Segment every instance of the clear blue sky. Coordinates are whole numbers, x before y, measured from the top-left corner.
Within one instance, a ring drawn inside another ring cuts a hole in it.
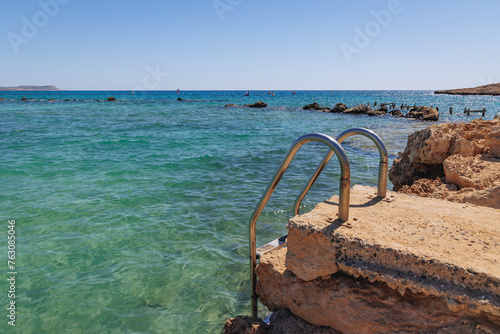
[[[143,88],[194,90],[256,89],[273,90],[323,89],[327,90],[370,89],[440,89],[476,86],[492,81],[500,83],[500,0],[371,0],[264,1],[260,0],[145,0],[141,1],[117,0],[43,0],[3,1],[0,5],[0,86],[35,85],[52,85],[69,90],[137,90]]]

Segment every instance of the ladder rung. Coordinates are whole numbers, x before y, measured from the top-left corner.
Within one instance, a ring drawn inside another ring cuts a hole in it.
[[[257,258],[259,259],[261,255],[266,253],[274,249],[276,249],[282,247],[286,244],[287,236],[288,235],[285,235],[270,242],[260,247],[256,250]]]

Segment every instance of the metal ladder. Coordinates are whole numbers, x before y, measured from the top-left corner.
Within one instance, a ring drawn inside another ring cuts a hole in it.
[[[361,128],[353,128],[343,132],[338,136],[336,140],[329,136],[322,134],[308,134],[300,137],[292,144],[277,170],[255,209],[250,220],[250,247],[251,257],[250,262],[251,266],[252,306],[252,316],[257,317],[257,304],[258,296],[256,292],[257,278],[255,270],[257,266],[257,259],[264,253],[273,249],[286,245],[286,236],[277,239],[256,250],[256,223],[258,218],[288,167],[298,151],[305,144],[314,141],[322,143],[329,147],[330,149],[297,198],[294,205],[294,214],[298,215],[301,202],[329,161],[335,152],[341,167],[338,220],[347,221],[349,217],[350,175],[350,165],[346,153],[340,144],[347,138],[353,135],[362,135],[371,139],[376,145],[380,154],[380,159],[378,181],[378,197],[385,197],[387,185],[388,155],[386,147],[378,135],[372,131]]]

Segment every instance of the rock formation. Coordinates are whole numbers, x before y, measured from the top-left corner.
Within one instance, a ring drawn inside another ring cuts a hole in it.
[[[500,277],[498,253],[500,242],[497,226],[498,209],[482,208],[432,199],[427,199],[389,192],[388,199],[375,198],[375,188],[356,186],[351,191],[351,219],[346,222],[335,220],[338,196],[318,205],[313,211],[289,220],[287,246],[262,255],[257,269],[258,281],[257,292],[261,301],[272,311],[286,309],[316,326],[327,326],[344,333],[497,333],[500,329]]]
[[[267,107],[267,104],[261,101],[258,101],[252,104],[245,104],[246,107],[255,108],[263,108]]]
[[[445,90],[436,91],[433,93],[438,94],[463,95],[500,95],[500,83],[495,83],[497,84],[490,84],[472,88]]]
[[[393,110],[389,113],[393,116],[396,117],[404,117],[404,114],[399,110]]]
[[[335,113],[342,113],[347,109],[348,109],[346,105],[342,103],[337,103],[334,108],[332,108],[330,112]]]
[[[386,114],[387,114],[387,108],[383,107],[380,108],[375,110],[373,110],[367,113],[368,116],[382,116]]]
[[[344,110],[344,113],[349,114],[357,114],[355,115],[362,114],[367,114],[372,111],[372,108],[370,106],[366,105],[358,105],[358,106],[348,109]]]
[[[439,119],[439,115],[438,111],[434,108],[419,106],[420,107],[413,108],[404,116],[407,118],[413,118],[426,121],[438,121]]]
[[[394,190],[409,194],[444,199],[457,202],[465,202],[500,208],[500,198],[498,194],[500,190],[500,120],[496,119],[491,121],[475,120],[469,123],[449,123],[432,126],[410,135],[404,152],[400,152],[389,172],[389,177],[394,186]]]
[[[314,103],[307,105],[302,108],[305,110],[315,110],[323,112],[330,112],[331,110],[331,108],[325,107],[320,106],[317,102],[314,102]]]
[[[116,97],[115,99],[112,95],[111,97],[108,97],[107,100],[110,101],[116,101]]]

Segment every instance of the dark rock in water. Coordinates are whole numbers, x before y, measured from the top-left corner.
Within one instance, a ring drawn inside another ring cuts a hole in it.
[[[302,108],[305,110],[320,110],[323,108],[316,102],[313,103],[308,105],[307,105]]]
[[[183,101],[183,99],[179,97],[178,99],[177,97],[177,101]]]
[[[407,113],[405,117],[408,118],[413,118],[421,120],[430,121],[438,121],[439,119],[439,115],[438,111],[434,108],[425,107],[423,106],[418,106],[420,107],[413,108]]]
[[[372,111],[372,108],[370,106],[366,105],[358,105],[358,106],[345,110],[344,113],[351,114],[367,114]]]
[[[95,100],[99,102],[100,100],[99,99]]]
[[[494,119],[500,119],[500,113],[496,115],[495,114]]]
[[[393,116],[398,117],[404,117],[404,114],[399,110],[393,110],[389,113]]]
[[[383,108],[378,108],[380,109],[373,110],[368,112],[367,115],[370,116],[382,116],[386,114],[387,112],[387,109],[385,108],[386,110],[383,110]]]
[[[26,97],[22,97],[22,101],[27,101],[27,98]]]
[[[71,100],[70,99],[66,99],[63,101],[67,102]]]
[[[330,112],[335,113],[342,113],[346,110],[348,109],[346,105],[342,103],[337,103],[335,106]]]
[[[247,316],[238,316],[235,318],[228,319],[224,325],[224,334],[244,334],[248,333],[257,334],[265,334],[269,332],[270,326],[265,323],[259,318]]]
[[[378,107],[380,108],[375,111],[384,111],[386,114],[388,112],[388,108],[384,106],[380,107]]]
[[[109,96],[107,100],[110,101],[116,101],[116,97],[115,99],[112,95],[110,98]]]
[[[302,108],[305,110],[315,110],[323,112],[331,112],[332,109],[327,107],[323,107],[321,106],[316,102],[313,103],[308,105],[307,105]]]
[[[238,105],[234,104],[226,104],[225,107],[228,108],[233,108],[240,107]]]
[[[267,104],[261,101],[259,101],[252,104],[245,104],[246,107],[255,108],[263,108],[267,107]]]
[[[5,101],[4,98],[0,98],[0,101]]]

